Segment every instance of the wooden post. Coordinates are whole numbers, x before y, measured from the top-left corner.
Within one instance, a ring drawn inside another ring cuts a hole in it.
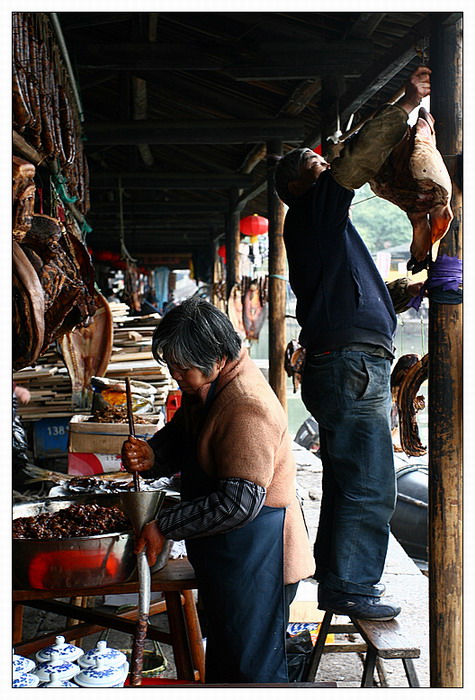
[[[462,304],[439,303],[429,300],[429,406],[429,573],[430,611],[430,663],[431,687],[462,687],[462,424]],[[449,231],[441,242],[438,255],[462,258],[462,194],[460,188],[459,160],[462,149],[462,33],[461,20],[446,26],[434,12],[430,44],[430,66],[432,70],[431,111],[434,116],[438,147],[444,158],[452,178],[453,188],[452,206],[454,217]]]
[[[285,410],[287,410],[286,385],[286,375],[284,365],[284,361],[286,345],[286,322],[285,317],[286,295],[286,258],[283,237],[283,226],[284,212],[283,205],[274,190],[273,176],[277,157],[282,155],[282,143],[278,141],[267,142],[268,204],[269,236],[269,376],[269,382]]]
[[[237,190],[233,188],[230,192],[229,199],[229,209],[227,223],[225,240],[227,261],[226,264],[226,280],[227,298],[233,286],[240,281],[240,259],[239,255],[240,235],[240,210],[237,205]]]

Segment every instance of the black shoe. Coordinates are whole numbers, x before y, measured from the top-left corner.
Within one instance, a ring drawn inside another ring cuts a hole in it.
[[[359,619],[388,621],[396,617],[401,611],[401,607],[388,603],[382,604],[379,597],[350,594],[343,592],[332,591],[324,586],[320,585],[318,589],[318,605],[319,609],[331,612],[335,614],[345,615]]]

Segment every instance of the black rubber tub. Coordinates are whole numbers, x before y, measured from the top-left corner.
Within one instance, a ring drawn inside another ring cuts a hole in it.
[[[428,561],[428,467],[423,464],[407,464],[396,469],[397,483],[397,505],[390,523],[391,530],[393,534],[411,558],[423,561]]]

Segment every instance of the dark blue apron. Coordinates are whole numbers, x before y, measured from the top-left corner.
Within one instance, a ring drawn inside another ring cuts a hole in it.
[[[206,664],[206,683],[287,683],[288,677],[285,650],[285,632],[288,610],[284,594],[283,569],[283,530],[285,509],[263,506],[257,517],[241,528],[230,532],[186,540],[188,557],[195,571],[200,595],[205,610],[207,623]],[[196,455],[197,436],[190,443],[190,450],[181,470],[181,493],[183,502],[207,495],[216,490],[217,481],[204,473],[198,463]],[[214,392],[213,386],[205,410],[209,408]]]

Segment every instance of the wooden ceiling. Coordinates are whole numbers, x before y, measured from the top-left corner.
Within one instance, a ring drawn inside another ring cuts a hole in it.
[[[95,249],[119,250],[121,218],[128,252],[139,258],[147,254],[196,252],[207,248],[224,233],[230,201],[237,201],[244,217],[254,212],[267,216],[266,142],[282,141],[284,152],[299,145],[316,146],[336,129],[338,114],[343,132],[352,114],[354,125],[395,94],[412,70],[421,63],[422,48],[429,45],[431,13],[283,12],[125,12],[59,12],[58,17],[78,87],[82,109],[85,146],[90,171],[91,209],[86,220],[93,227],[87,242]]]

